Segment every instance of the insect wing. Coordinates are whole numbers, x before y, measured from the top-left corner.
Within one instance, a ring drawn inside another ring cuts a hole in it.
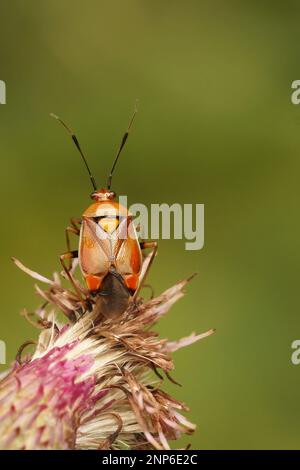
[[[124,275],[129,274],[137,274],[140,272],[142,263],[142,256],[139,243],[137,237],[133,222],[128,218],[122,221],[118,230],[119,236],[119,241],[120,245],[116,254],[116,267],[119,273]]]
[[[84,218],[82,224],[80,238],[79,260],[80,266],[84,274],[98,274],[102,276],[108,272],[110,265],[110,242],[108,234],[104,231],[91,219]]]

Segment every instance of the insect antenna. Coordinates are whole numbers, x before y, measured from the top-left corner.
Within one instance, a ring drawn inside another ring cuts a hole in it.
[[[135,105],[135,107],[133,115],[129,123],[129,125],[122,139],[112,167],[108,178],[107,185],[107,189],[110,189],[111,187],[113,173],[117,163],[122,150],[125,145],[126,142],[129,134],[129,132],[134,120],[137,113],[137,105]]]
[[[73,131],[69,128],[61,118],[56,115],[50,112],[50,116],[54,118],[61,123],[70,135],[72,139],[82,158],[87,170],[94,190],[97,190],[97,186],[88,164],[85,156],[82,150],[78,140],[76,136]]]

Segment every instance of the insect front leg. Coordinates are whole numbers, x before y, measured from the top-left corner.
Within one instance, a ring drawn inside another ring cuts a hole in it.
[[[137,299],[136,298],[142,287],[151,266],[156,255],[158,247],[158,243],[155,241],[141,241],[140,244],[141,250],[152,249],[146,270],[144,272],[141,277],[138,288],[134,294],[133,299]]]

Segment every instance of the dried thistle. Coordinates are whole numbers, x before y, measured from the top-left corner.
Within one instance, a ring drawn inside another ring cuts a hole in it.
[[[23,315],[41,330],[33,355],[21,359],[23,347],[19,351],[16,361],[0,382],[0,449],[170,449],[168,441],[178,439],[182,433],[191,434],[196,427],[181,414],[189,408],[162,391],[163,373],[172,380],[169,373],[174,367],[171,356],[174,351],[212,334],[212,329],[200,335],[193,334],[174,343],[160,337],[150,329],[183,295],[183,288],[189,280],[181,281],[159,296],[144,303],[140,299],[129,307],[120,317],[103,318],[96,298],[90,311],[83,312],[77,297],[70,289],[63,287],[61,277],[57,274],[50,280],[24,267],[19,261],[15,260],[16,265],[36,279],[49,285],[46,291],[35,285],[37,293],[43,298],[44,304],[32,315],[23,310]],[[67,321],[58,320],[58,311],[64,312]],[[85,288],[77,281],[81,291],[85,294]]]

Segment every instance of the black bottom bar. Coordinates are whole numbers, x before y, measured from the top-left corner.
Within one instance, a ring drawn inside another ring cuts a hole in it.
[[[116,451],[112,452],[108,451],[1,451],[0,456],[1,465],[6,464],[19,464],[23,466],[27,464],[49,464],[47,465],[62,463],[81,465],[85,468],[90,464],[95,466],[102,466],[102,468],[113,466],[121,466],[124,468],[136,468],[142,465],[147,465],[151,466],[158,465],[181,466],[185,469],[187,465],[194,467],[204,465],[209,469],[211,465],[218,464],[219,468],[229,464],[235,468],[243,469],[248,467],[252,469],[254,464],[285,468],[288,463],[300,463],[300,451],[261,450],[247,451],[208,451],[190,450],[188,451]]]

